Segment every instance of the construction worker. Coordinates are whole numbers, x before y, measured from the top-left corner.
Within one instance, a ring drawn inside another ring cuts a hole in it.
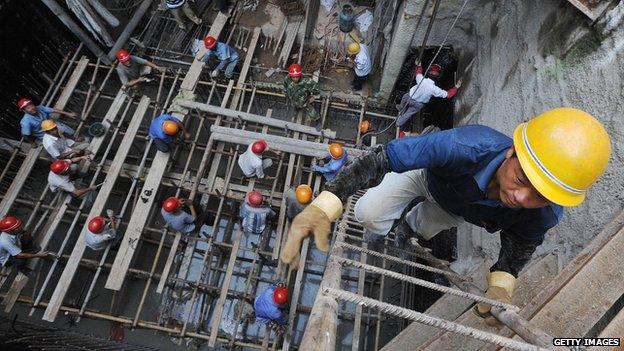
[[[348,66],[354,69],[354,78],[352,82],[352,89],[356,91],[361,90],[363,84],[369,76],[372,70],[372,63],[369,52],[368,46],[363,44],[359,44],[355,42],[351,42],[347,47],[348,58]]]
[[[169,153],[169,145],[174,142],[174,138],[178,136],[180,131],[183,133],[184,140],[188,141],[191,137],[191,135],[179,119],[169,114],[162,114],[151,122],[149,130],[149,136],[153,141],[158,151],[165,153]]]
[[[202,19],[198,18],[197,16],[186,0],[166,0],[166,5],[173,15],[177,23],[179,28],[186,31],[188,29],[183,18],[183,15],[192,21],[194,24],[199,25],[202,23]]]
[[[305,184],[301,184],[295,190],[291,187],[284,193],[284,197],[287,211],[286,210],[286,215],[289,220],[291,220],[298,214],[311,202],[313,197],[313,193],[312,189],[309,185]]]
[[[24,232],[22,228],[23,221],[16,217],[8,215],[0,220],[0,266],[5,267],[13,266],[24,274],[28,274],[27,264],[27,260],[33,258],[53,258],[55,254],[45,251],[39,251],[34,247],[32,237]]]
[[[313,171],[323,174],[324,178],[329,181],[333,179],[339,172],[345,164],[347,160],[348,155],[346,151],[340,144],[336,143],[331,143],[328,148],[328,152],[322,160],[324,163],[323,167],[316,164],[312,166]]]
[[[107,212],[107,218],[100,216],[96,216],[91,219],[88,224],[88,229],[86,233],[85,240],[86,246],[97,251],[104,249],[108,244],[108,243],[116,238],[116,231],[118,228],[118,221],[115,217],[113,211],[109,209]]]
[[[76,178],[77,174],[71,170],[73,164],[80,162],[81,160],[85,160],[90,157],[88,155],[77,157],[70,159],[54,161],[50,166],[50,171],[48,177],[49,186],[52,193],[60,190],[70,193],[74,198],[79,198],[88,193],[97,189],[97,186],[86,187],[82,187],[75,185],[73,180]]]
[[[56,122],[51,119],[46,119],[41,124],[41,129],[45,133],[42,140],[42,143],[45,149],[52,158],[57,159],[66,159],[91,154],[87,149],[89,145],[88,143],[77,143],[73,140],[63,135],[60,131]]]
[[[409,121],[411,117],[420,111],[424,105],[428,103],[432,97],[435,97],[451,99],[455,96],[461,84],[458,83],[447,91],[436,86],[436,82],[440,76],[442,71],[440,65],[432,64],[426,74],[426,76],[423,76],[423,67],[419,64],[416,69],[416,83],[409,91],[404,94],[398,107],[400,113],[396,121],[397,127],[401,127]]]
[[[207,50],[204,55],[199,55],[195,58],[199,61],[202,61],[208,63],[211,57],[215,56],[219,63],[211,73],[211,78],[216,78],[219,74],[221,70],[225,67],[225,72],[224,74],[225,78],[229,80],[233,75],[234,70],[240,58],[238,52],[233,48],[227,44],[217,41],[213,36],[206,36],[204,39],[204,45]]]
[[[353,192],[373,186],[355,204],[355,216],[366,230],[381,235],[387,235],[396,219],[400,221],[395,233],[399,236],[413,236],[427,241],[439,232],[456,226],[465,221],[484,228],[492,234],[500,230],[501,248],[498,260],[489,271],[487,297],[502,301],[511,301],[517,276],[542,241],[546,232],[561,220],[564,206],[576,206],[583,202],[588,190],[606,169],[611,151],[609,136],[602,125],[589,114],[575,108],[556,108],[518,125],[510,138],[486,126],[472,125],[400,139],[375,147],[367,154],[354,160],[331,182],[326,183],[325,189],[293,222],[282,256],[284,262],[289,263],[298,258],[301,241],[314,228],[317,247],[325,252],[328,248],[327,237],[330,223],[342,213],[342,204]],[[495,323],[488,304],[478,304],[477,309],[479,315],[486,317],[488,323]],[[408,204],[418,197],[426,199],[402,216]]]
[[[125,91],[131,88],[137,87],[142,82],[147,82],[151,80],[148,77],[152,69],[153,69],[163,72],[167,68],[159,66],[152,62],[137,56],[131,55],[126,49],[121,49],[116,52],[116,57],[120,64],[117,65],[116,70],[122,84],[121,88]]]
[[[245,176],[249,178],[254,176],[260,179],[273,179],[275,177],[265,176],[264,169],[268,168],[273,164],[271,158],[262,158],[262,154],[270,150],[265,140],[259,139],[251,144],[243,154],[241,154],[238,160],[238,164]],[[275,155],[280,155],[282,152],[275,151]]]
[[[241,206],[240,205],[239,215],[241,219],[241,223],[242,229],[245,234],[260,234],[265,230],[268,218],[277,215],[268,205],[264,205],[263,195],[258,191],[252,191],[246,194],[245,200]]]
[[[195,229],[195,224],[198,217],[197,212],[191,200],[174,197],[173,196],[168,198],[162,203],[161,214],[166,223],[171,229],[187,234],[192,233]],[[183,205],[189,208],[190,214],[182,209]]]
[[[288,291],[281,282],[270,286],[254,299],[254,310],[257,321],[268,326],[278,334],[281,335],[285,332],[286,325],[288,324],[288,320],[287,316],[283,311],[288,301]]]
[[[57,126],[63,134],[69,136],[74,134],[75,130],[63,123],[59,122],[57,117],[51,116],[50,114],[54,113],[66,116],[75,119],[77,115],[73,112],[68,112],[56,109],[43,105],[35,106],[31,99],[23,98],[17,102],[17,106],[25,113],[20,122],[21,128],[21,133],[24,138],[32,143],[36,146],[36,141],[42,139],[44,135],[44,133],[41,128],[41,123],[47,119],[55,119]]]
[[[298,64],[291,64],[288,69],[288,74],[284,81],[284,90],[287,100],[290,105],[294,106],[296,110],[305,110],[307,116],[308,124],[314,123],[315,128],[320,131],[322,127],[322,122],[318,113],[313,105],[316,95],[320,94],[320,90],[317,83],[308,77],[302,77],[302,67]]]

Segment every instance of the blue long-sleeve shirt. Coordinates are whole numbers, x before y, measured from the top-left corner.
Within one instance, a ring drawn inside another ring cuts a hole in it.
[[[227,63],[231,61],[238,60],[239,58],[237,51],[230,46],[224,43],[218,42],[215,48],[206,52],[203,57],[201,61],[208,62],[211,56],[215,55],[220,62],[217,69],[222,69],[225,65]]]
[[[313,170],[316,172],[322,173],[324,177],[327,181],[332,180],[338,173],[345,164],[348,157],[346,149],[343,155],[340,159],[333,159],[329,153],[326,154],[325,158],[330,158],[330,161],[323,166],[314,165]]]
[[[286,325],[288,321],[286,315],[282,311],[278,305],[273,301],[273,293],[277,287],[274,285],[272,285],[255,298],[254,303],[254,307],[256,318],[260,323],[266,324],[270,322],[274,322],[280,325]]]
[[[553,204],[537,209],[514,209],[507,207],[498,200],[487,199],[486,194],[488,184],[504,160],[506,151],[512,146],[512,140],[503,134],[486,126],[470,125],[415,137],[402,138],[389,142],[386,150],[391,170],[398,173],[416,169],[427,169],[427,177],[428,187],[432,195],[441,207],[454,214],[462,217],[468,222],[481,227],[492,233],[501,230],[522,239],[534,242],[540,242],[547,231],[559,222],[563,214],[562,206]]]

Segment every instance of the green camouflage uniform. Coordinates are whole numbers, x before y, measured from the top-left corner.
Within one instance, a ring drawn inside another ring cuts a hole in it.
[[[308,104],[308,101],[311,96],[320,94],[320,90],[317,83],[307,77],[302,77],[297,85],[294,83],[290,76],[286,76],[284,83],[284,89],[287,101],[297,109],[304,109],[308,117],[312,121],[316,121],[320,118],[313,104]]]

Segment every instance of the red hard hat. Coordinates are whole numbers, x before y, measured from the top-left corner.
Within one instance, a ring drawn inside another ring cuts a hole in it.
[[[263,153],[266,149],[267,148],[267,144],[265,140],[261,139],[256,141],[252,144],[252,151],[253,153],[258,155]]]
[[[302,75],[302,69],[301,65],[294,63],[295,64],[291,64],[288,69],[288,73],[290,77],[301,77]]]
[[[30,99],[26,98],[22,98],[17,102],[17,106],[21,109],[22,109],[28,105],[33,103]]]
[[[89,221],[88,228],[90,232],[97,234],[101,233],[104,229],[105,223],[105,221],[104,217],[100,216],[96,216]]]
[[[0,220],[0,231],[10,232],[20,228],[23,222],[19,218],[12,216],[6,216]]]
[[[273,295],[273,301],[278,305],[284,305],[288,300],[288,290],[283,287],[278,287],[274,290]]]
[[[437,78],[440,76],[441,72],[442,71],[440,66],[436,64],[432,64],[427,73],[427,76],[433,79]]]
[[[170,213],[175,211],[180,208],[181,204],[179,199],[176,197],[169,197],[163,202],[162,207],[165,211]]]
[[[263,202],[263,195],[258,191],[252,191],[247,194],[246,198],[246,202],[253,207],[257,207],[261,205]]]
[[[121,62],[126,62],[130,60],[131,58],[131,57],[128,51],[124,49],[121,49],[117,51],[116,56],[117,60]]]
[[[71,162],[66,160],[56,160],[51,164],[50,169],[53,173],[61,175],[66,173],[70,168],[71,164]]]
[[[217,42],[215,38],[211,36],[206,36],[204,39],[204,44],[207,49],[212,49],[216,46]]]

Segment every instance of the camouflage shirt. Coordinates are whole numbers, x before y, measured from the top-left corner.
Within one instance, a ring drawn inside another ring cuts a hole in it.
[[[317,95],[321,92],[316,82],[307,77],[302,77],[297,85],[295,84],[291,78],[292,77],[287,76],[284,81],[284,88],[285,94],[289,102],[293,104],[296,108],[302,108],[306,106],[309,98],[313,95]]]

